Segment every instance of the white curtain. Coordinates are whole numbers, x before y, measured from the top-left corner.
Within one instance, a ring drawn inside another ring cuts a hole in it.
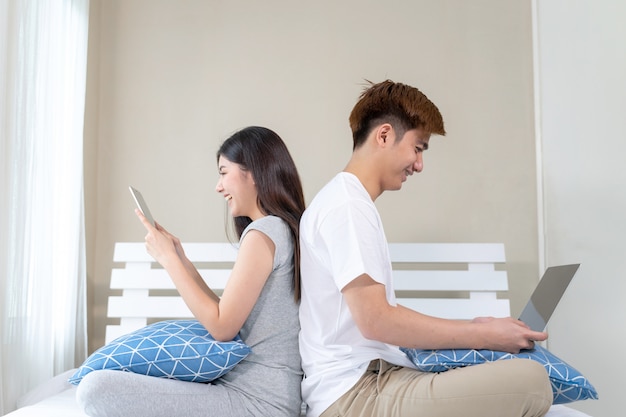
[[[83,201],[83,124],[85,95],[89,0],[0,0],[0,295],[0,410],[4,413],[13,409],[19,396],[58,373],[74,367],[86,355],[85,260]]]

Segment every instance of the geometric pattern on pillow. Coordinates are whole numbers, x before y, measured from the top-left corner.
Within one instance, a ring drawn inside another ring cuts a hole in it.
[[[237,334],[234,340],[227,342],[217,342],[197,320],[168,320],[152,324],[116,339],[91,354],[68,381],[73,384],[78,384],[87,373],[105,369],[127,371],[151,376],[195,382],[209,382],[223,375],[229,371],[252,351]]]
[[[488,350],[458,349],[424,350],[418,349],[400,348],[419,369],[425,372],[442,372],[459,367],[469,366],[482,363],[517,358],[532,359],[542,364],[547,371],[552,387],[554,404],[563,404],[586,399],[598,399],[598,395],[592,384],[577,370],[543,347],[536,345],[534,349],[521,351],[517,354]]]

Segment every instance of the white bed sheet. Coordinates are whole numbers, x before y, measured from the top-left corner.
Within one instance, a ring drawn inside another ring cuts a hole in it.
[[[549,411],[546,415],[546,417],[590,417],[589,415],[574,409],[567,407],[563,405],[553,405]]]
[[[74,372],[74,370],[70,370],[53,378],[49,381],[36,388],[21,398],[18,404],[20,408],[10,413],[5,415],[5,417],[87,417],[78,406],[75,399],[76,387],[68,383],[67,380]],[[546,417],[589,417],[591,416],[563,405],[552,406]]]
[[[31,405],[20,408],[6,415],[8,417],[88,417],[82,412],[75,399],[76,387],[71,387]]]

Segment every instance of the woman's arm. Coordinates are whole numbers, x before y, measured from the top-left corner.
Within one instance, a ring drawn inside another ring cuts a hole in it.
[[[217,303],[219,303],[220,299],[207,285],[193,264],[186,256],[180,240],[166,230],[159,224],[155,222],[156,229],[170,238],[173,244],[177,254],[190,277],[197,281],[198,284],[207,294],[211,298]]]
[[[191,262],[186,258],[179,240],[157,224],[154,228],[139,211],[136,212],[148,232],[146,236],[146,245],[148,252],[167,271],[181,296],[193,314],[214,338],[221,341],[232,340],[240,330],[255,304],[267,279],[272,271],[275,248],[273,241],[265,234],[256,230],[249,231],[241,242],[235,263],[221,299],[209,288]]]

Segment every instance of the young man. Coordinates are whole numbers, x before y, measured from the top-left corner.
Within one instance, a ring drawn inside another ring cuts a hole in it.
[[[365,90],[349,116],[353,136],[353,153],[344,171],[335,176],[317,195],[303,215],[300,226],[302,284],[300,350],[305,377],[302,384],[302,395],[308,406],[308,417],[363,416],[498,416],[543,416],[551,406],[552,394],[547,374],[540,364],[527,360],[510,360],[453,370],[440,374],[419,372],[398,347],[434,349],[441,348],[473,348],[517,352],[547,338],[545,333],[532,331],[522,322],[509,318],[478,318],[470,322],[441,319],[424,315],[396,304],[387,243],[382,224],[374,202],[385,190],[399,190],[410,175],[423,170],[423,152],[427,150],[431,134],[445,135],[442,117],[435,105],[416,88],[387,80]]]

